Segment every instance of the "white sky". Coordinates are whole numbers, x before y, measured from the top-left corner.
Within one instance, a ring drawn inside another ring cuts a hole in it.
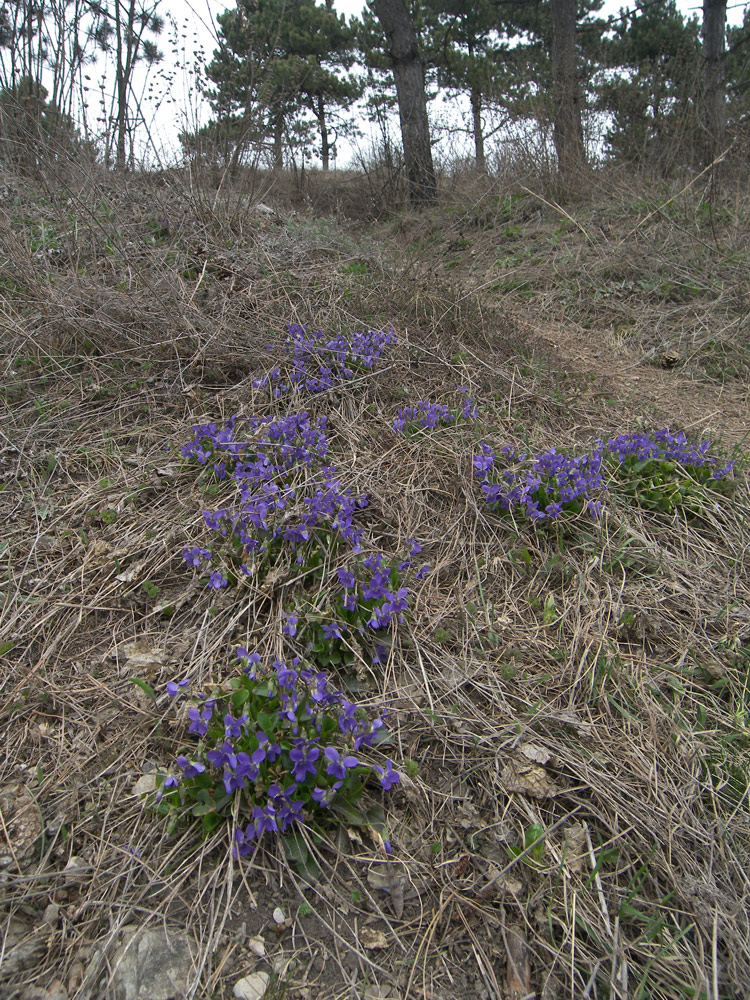
[[[164,53],[164,62],[152,70],[150,78],[152,100],[144,102],[144,109],[150,107],[145,116],[150,132],[152,145],[157,149],[163,162],[173,162],[178,145],[177,136],[182,129],[192,130],[207,121],[209,112],[196,95],[191,67],[195,60],[195,52],[209,61],[216,46],[216,16],[235,4],[222,0],[162,0],[159,12],[174,19],[178,30],[176,50],[170,43],[169,25],[159,40],[159,47]],[[360,14],[364,5],[363,0],[335,0],[335,8],[348,17]],[[700,0],[678,0],[677,5],[686,16],[701,15]],[[729,0],[728,19],[730,23],[741,23],[745,4]],[[632,5],[625,0],[606,0],[602,12],[606,17]],[[342,166],[351,154],[341,149],[339,162]]]

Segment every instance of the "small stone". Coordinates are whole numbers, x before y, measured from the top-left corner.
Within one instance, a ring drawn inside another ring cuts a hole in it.
[[[256,972],[237,981],[234,986],[233,991],[234,996],[240,1000],[259,1000],[265,995],[270,979],[269,973],[264,972]]]
[[[70,876],[82,875],[89,867],[85,860],[77,856],[73,855],[69,859],[64,868],[64,873]]]
[[[681,358],[680,354],[676,351],[671,349],[663,352],[660,359],[662,367],[669,369],[673,368],[680,362]]]
[[[32,859],[37,842],[42,833],[42,819],[37,801],[28,789],[20,783],[11,783],[0,789],[0,812],[3,817],[3,848],[6,840],[11,851],[7,855],[3,854],[0,858],[0,866],[7,867],[16,863],[23,865]]]
[[[156,776],[152,773],[148,773],[143,775],[134,783],[133,790],[134,795],[141,798],[154,792],[156,788]]]
[[[54,903],[49,903],[45,909],[43,917],[44,922],[54,928],[59,924],[59,914],[60,908],[58,904]]]
[[[392,988],[377,985],[373,985],[365,988],[363,995],[363,1000],[400,1000],[401,994],[397,992]]]
[[[529,743],[525,743],[518,747],[519,752],[528,760],[532,762],[541,765],[548,763],[552,755],[549,750],[539,744]]]
[[[287,974],[294,957],[290,955],[282,952],[274,957],[272,963],[273,972],[276,974],[279,979],[283,979]]]
[[[34,932],[34,928],[18,917],[11,916],[5,927],[4,936],[4,955],[2,968],[3,978],[21,973],[36,967],[41,957],[46,951],[46,944],[42,935]]]
[[[275,923],[280,925],[285,922],[285,915],[283,910],[279,906],[273,910],[273,919]]]
[[[262,958],[266,955],[264,939],[260,936],[252,937],[248,940],[247,945],[249,949],[256,957]]]
[[[382,931],[374,928],[363,927],[360,931],[359,936],[359,941],[365,949],[372,950],[384,949],[389,947],[390,941]]]
[[[82,983],[84,978],[84,968],[82,962],[77,960],[71,963],[68,975],[68,992],[73,995],[78,989]]]
[[[192,941],[183,931],[161,929],[128,929],[123,935],[123,942],[117,953],[113,956],[112,965],[115,971],[112,981],[112,996],[120,1000],[173,1000],[187,993],[193,971],[193,952]]]
[[[21,995],[20,1000],[68,1000],[68,994],[63,985],[59,980],[55,980],[48,988],[32,987],[28,987]]]

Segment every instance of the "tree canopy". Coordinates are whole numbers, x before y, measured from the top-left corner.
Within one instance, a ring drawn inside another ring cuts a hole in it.
[[[327,168],[331,149],[331,114],[334,109],[349,106],[360,93],[360,81],[349,71],[354,61],[354,32],[342,16],[336,13],[330,1],[324,4],[310,0],[240,0],[238,6],[218,16],[220,45],[206,71],[210,83],[209,98],[224,136],[232,146],[234,161],[238,162],[248,148],[257,153],[268,147],[268,138],[272,139],[273,161],[277,167],[282,164],[284,141],[302,124],[306,113],[313,115],[319,134],[321,159]]]

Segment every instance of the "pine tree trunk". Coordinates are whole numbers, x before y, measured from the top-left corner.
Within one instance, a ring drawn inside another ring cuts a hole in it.
[[[124,27],[121,20],[120,3],[116,1],[114,6],[116,30],[116,91],[117,103],[115,128],[116,132],[116,156],[115,165],[117,170],[124,170],[126,161],[126,149],[125,145],[126,135],[127,87],[125,78]]]
[[[725,72],[726,0],[703,0],[703,24],[702,28],[704,65],[703,74],[703,96],[704,126],[706,134],[705,160],[708,165],[725,149],[727,116],[726,109]]]
[[[283,168],[283,130],[284,120],[282,115],[278,113],[275,118],[274,122],[273,141],[273,168],[275,172],[280,172]]]
[[[582,109],[582,95],[578,84],[576,34],[576,0],[551,0],[553,29],[552,52],[553,72],[554,140],[559,172],[566,187],[573,186],[580,177],[586,165],[581,113]]]
[[[118,94],[117,101],[117,116],[116,129],[117,133],[116,156],[116,160],[115,165],[117,170],[124,170],[126,166],[127,106],[127,90],[123,80],[118,80],[117,90]]]
[[[470,75],[470,102],[472,114],[472,127],[475,149],[475,165],[478,172],[486,174],[486,161],[483,130],[481,115],[482,107],[482,90],[475,79],[471,79],[473,71]],[[470,38],[467,43],[467,48],[470,61],[474,59],[474,44]]]
[[[330,146],[327,125],[325,103],[322,95],[318,95],[317,100],[317,105],[316,116],[318,120],[321,140],[321,149],[322,171],[329,171],[330,155]]]
[[[435,203],[437,191],[432,155],[426,105],[424,70],[419,51],[416,33],[404,0],[373,0],[374,9],[388,40],[389,51],[395,80],[410,203],[417,206]]]
[[[472,113],[474,142],[475,146],[475,161],[477,172],[486,173],[486,159],[484,145],[484,139],[481,115],[482,105],[482,96],[480,91],[472,86],[470,94],[470,98]]]

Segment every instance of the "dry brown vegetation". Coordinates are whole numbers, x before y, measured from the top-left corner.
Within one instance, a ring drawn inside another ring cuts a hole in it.
[[[473,997],[740,998],[750,982],[750,820],[748,751],[750,700],[749,494],[741,462],[734,493],[698,518],[651,513],[621,500],[597,523],[581,518],[557,534],[507,522],[488,511],[470,471],[476,441],[583,449],[595,438],[642,424],[713,432],[730,450],[744,443],[748,414],[748,203],[739,188],[708,192],[700,182],[660,188],[605,177],[583,202],[562,207],[540,190],[447,184],[439,210],[372,223],[346,221],[344,203],[367,198],[311,185],[302,198],[265,190],[273,214],[259,213],[243,191],[169,174],[156,178],[83,178],[37,188],[7,175],[0,219],[0,361],[3,370],[0,445],[0,666],[4,747],[0,793],[3,997],[105,997],[124,927],[168,928],[191,944],[188,996],[217,1000],[256,967],[272,974],[268,998],[466,998]],[[319,854],[321,881],[307,885],[269,839],[251,863],[232,860],[228,827],[206,840],[190,825],[169,838],[134,786],[190,741],[162,693],[167,680],[188,675],[203,685],[230,674],[235,643],[278,654],[288,583],[215,594],[193,584],[179,551],[201,539],[201,509],[212,500],[173,452],[197,421],[268,410],[251,380],[268,365],[266,349],[292,320],[335,332],[394,325],[400,344],[368,379],[302,404],[331,418],[333,451],[346,482],[372,500],[363,521],[373,545],[390,550],[408,536],[420,539],[431,567],[385,668],[363,672],[361,700],[387,705],[404,782],[384,798],[393,850],[389,863],[368,833],[342,829]],[[466,383],[481,407],[478,423],[405,438],[389,429],[394,409],[412,400],[442,400]],[[259,934],[266,941],[264,959],[249,948]],[[158,691],[152,702],[133,678]]]

